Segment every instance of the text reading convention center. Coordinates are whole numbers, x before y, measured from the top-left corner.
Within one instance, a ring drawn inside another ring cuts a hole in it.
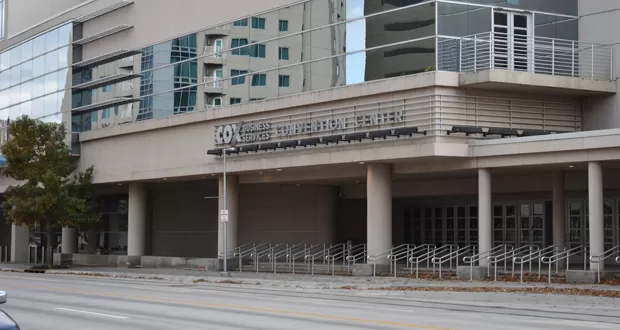
[[[47,122],[64,123],[68,132],[67,141],[82,170],[92,166],[101,220],[91,228],[57,228],[52,239],[54,262],[121,267],[196,267],[216,271],[254,271],[329,274],[412,274],[440,269],[455,272],[460,269],[473,278],[523,267],[563,273],[585,281],[620,270],[620,101],[617,80],[620,70],[620,35],[612,28],[620,19],[620,2],[613,0],[238,0],[216,1],[192,0],[0,0],[0,128],[3,144],[9,139],[8,122],[25,115]],[[1,260],[18,263],[45,263],[44,231],[5,223],[0,223]],[[0,191],[18,183],[2,177]]]

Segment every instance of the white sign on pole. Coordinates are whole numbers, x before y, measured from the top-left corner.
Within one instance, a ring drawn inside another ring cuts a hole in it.
[[[228,215],[221,215],[221,222],[228,222]]]
[[[228,210],[224,209],[225,210],[221,210],[221,215],[228,215]]]

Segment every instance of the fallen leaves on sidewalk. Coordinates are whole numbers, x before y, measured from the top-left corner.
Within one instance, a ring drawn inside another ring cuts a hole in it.
[[[459,292],[482,293],[512,293],[535,294],[573,295],[580,296],[609,297],[607,298],[620,298],[620,291],[616,290],[603,290],[593,289],[571,288],[538,287],[520,288],[492,287],[426,287],[404,286],[397,286],[393,287],[388,287],[370,288],[367,290],[376,291],[408,291],[431,292]],[[358,287],[346,286],[340,288],[346,290],[358,290]]]
[[[246,285],[259,285],[261,284],[257,282],[254,284],[246,282],[230,280],[214,281],[203,279],[197,279],[192,282],[196,284],[201,283],[221,284]]]

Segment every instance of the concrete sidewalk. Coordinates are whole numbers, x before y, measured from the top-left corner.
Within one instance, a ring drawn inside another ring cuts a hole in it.
[[[72,267],[71,269],[53,270],[47,270],[45,274],[61,276],[91,276],[142,280],[165,281],[183,284],[194,283],[225,283],[230,284],[304,289],[336,289],[351,288],[361,290],[408,287],[445,288],[552,288],[620,291],[620,286],[589,284],[544,283],[534,282],[521,283],[517,282],[489,281],[472,281],[411,279],[399,277],[360,277],[346,276],[310,275],[278,274],[247,272],[232,272],[229,278],[222,277],[219,272],[213,272],[201,270],[178,269],[124,268],[98,267]],[[8,272],[23,272],[33,265],[14,264],[0,264],[0,270]]]

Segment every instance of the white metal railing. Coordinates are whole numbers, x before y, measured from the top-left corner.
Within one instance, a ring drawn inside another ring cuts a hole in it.
[[[591,255],[590,258],[590,262],[592,263],[596,263],[597,265],[597,278],[599,284],[601,281],[601,263],[605,262],[605,260],[615,255],[620,258],[620,245],[617,245],[603,252],[602,254],[598,255]]]
[[[489,263],[494,269],[494,280],[497,281],[497,266],[500,262],[504,261],[504,272],[507,268],[507,261],[512,259],[513,265],[512,263],[513,275],[514,273],[514,261],[516,257],[527,255],[539,249],[539,247],[532,245],[526,245],[513,249],[507,250],[506,252],[494,255],[487,257]],[[530,271],[531,269],[531,263],[530,265]]]
[[[210,76],[206,76],[203,80],[206,88],[224,88],[226,79],[225,81],[224,79]]]
[[[568,272],[570,265],[570,257],[577,255],[583,254],[584,258],[583,262],[583,266],[584,272],[587,268],[587,257],[588,247],[580,245],[570,249],[562,251],[551,256],[545,256],[540,259],[543,264],[548,264],[548,283],[551,283],[552,269],[552,265],[555,264],[556,266],[556,275],[559,271],[559,262],[565,260],[566,260],[566,269]]]
[[[487,251],[482,251],[477,254],[471,256],[467,256],[463,258],[463,262],[470,265],[470,281],[473,281],[473,267],[475,263],[481,260],[489,258],[500,254],[504,254],[513,249],[513,246],[509,245],[498,245]],[[487,265],[487,276],[490,276],[490,261]]]
[[[548,254],[555,255],[558,251],[558,246],[554,245],[541,249],[537,249],[529,254],[513,258],[512,274],[514,277],[515,269],[515,265],[520,265],[520,282],[523,283],[523,276],[524,270],[523,266],[525,263],[529,263],[529,272],[532,273],[532,261],[538,261],[538,278],[541,279],[542,267],[542,258]]]
[[[575,77],[598,80],[613,80],[613,48],[609,45],[604,45],[561,39],[531,36],[516,35],[496,32],[487,32],[464,37],[438,36],[438,69],[443,71],[470,72],[493,69],[499,69],[537,73],[542,74]]]
[[[442,264],[449,262],[449,266],[451,271],[453,268],[453,262],[456,261],[456,265],[458,268],[458,259],[459,257],[469,253],[475,254],[477,247],[473,245],[469,245],[461,248],[457,246],[456,250],[452,250],[447,253],[443,253],[438,256],[433,257],[431,260],[434,266],[437,265],[439,269],[438,271],[439,275],[439,278],[442,278]]]
[[[216,46],[211,45],[208,45],[204,46],[204,54],[209,54],[204,58],[216,58],[220,59],[224,57],[224,53],[221,48],[220,46],[219,50]]]

